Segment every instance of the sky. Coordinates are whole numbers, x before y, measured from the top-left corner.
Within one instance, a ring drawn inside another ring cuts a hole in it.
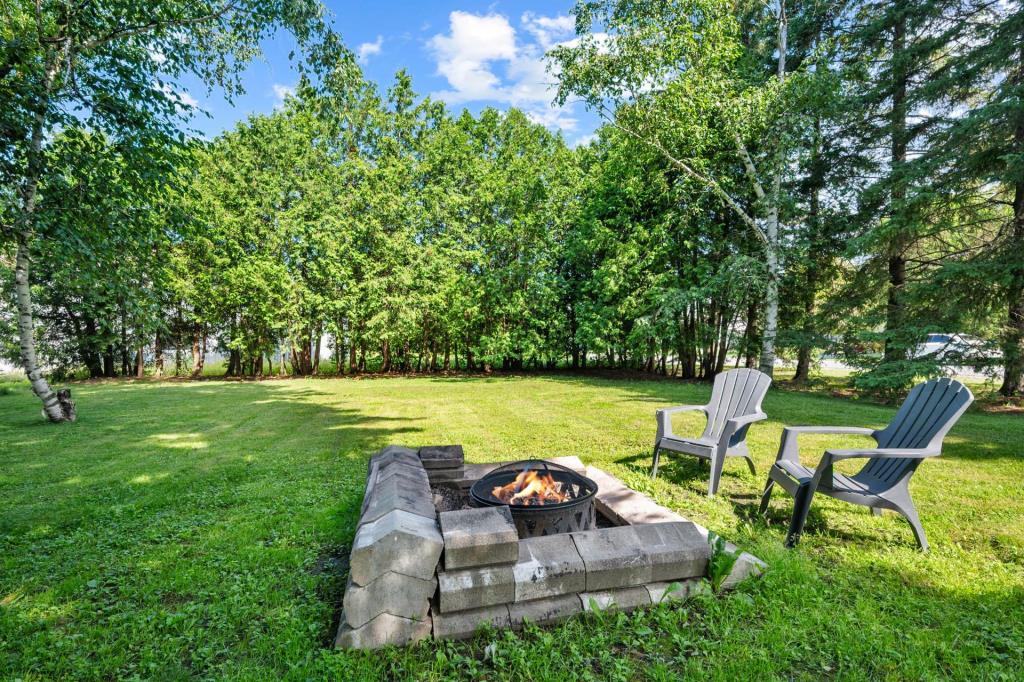
[[[407,69],[417,93],[444,100],[456,114],[464,107],[475,113],[488,106],[504,109],[515,106],[525,111],[532,120],[560,133],[570,145],[584,143],[591,138],[600,121],[580,104],[553,107],[552,75],[545,73],[543,53],[554,45],[573,39],[572,0],[500,0],[488,2],[473,0],[372,0],[367,2],[328,0],[325,4],[333,16],[334,27],[357,56],[366,76],[385,90],[399,69]],[[191,125],[210,139],[253,113],[267,113],[278,107],[297,82],[297,73],[287,57],[295,43],[284,33],[263,44],[264,57],[254,61],[243,74],[244,93],[229,104],[219,90],[209,92],[200,84],[184,82],[187,90],[178,96],[200,108]]]

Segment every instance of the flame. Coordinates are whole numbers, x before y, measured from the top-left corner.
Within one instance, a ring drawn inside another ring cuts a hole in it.
[[[525,469],[519,473],[512,482],[503,486],[495,486],[492,490],[492,495],[497,499],[506,504],[524,506],[532,506],[564,502],[569,499],[568,494],[562,492],[562,483],[556,481],[550,473],[542,474],[535,470]]]

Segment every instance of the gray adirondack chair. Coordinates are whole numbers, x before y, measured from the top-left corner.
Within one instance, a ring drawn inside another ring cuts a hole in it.
[[[799,541],[815,492],[855,504],[870,507],[877,516],[885,509],[896,511],[908,520],[921,550],[928,551],[928,543],[909,491],[909,480],[923,459],[940,455],[944,437],[974,399],[970,390],[958,381],[947,379],[934,379],[914,387],[889,425],[881,430],[853,427],[788,427],[784,430],[777,459],[770,471],[761,501],[760,512],[766,513],[773,487],[778,484],[795,499],[793,513],[785,544],[791,547]],[[797,437],[803,433],[856,434],[873,436],[878,448],[826,451],[816,470],[803,466],[799,460]],[[867,458],[868,462],[859,472],[851,476],[832,472],[834,462],[853,458]]]
[[[707,405],[672,407],[656,411],[657,429],[650,477],[657,477],[661,450],[692,455],[710,461],[711,467],[707,496],[713,496],[717,491],[724,462],[727,457],[745,457],[752,474],[756,473],[745,439],[750,424],[768,417],[762,412],[761,405],[772,378],[754,369],[737,369],[718,374],[715,379],[711,399]],[[675,413],[700,410],[707,416],[707,426],[699,438],[684,438],[673,433],[670,418]]]

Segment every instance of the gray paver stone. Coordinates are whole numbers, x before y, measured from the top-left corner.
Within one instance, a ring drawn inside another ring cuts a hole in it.
[[[592,611],[595,605],[601,610],[614,609],[625,611],[630,611],[636,608],[651,605],[650,594],[644,585],[624,588],[581,593],[579,597],[585,611]]]
[[[643,584],[651,581],[651,568],[650,557],[644,552],[642,539],[631,526],[623,526],[573,533],[571,535],[585,566],[586,574],[586,589],[590,592]]]
[[[583,608],[578,594],[575,593],[523,602],[516,602],[508,605],[512,627],[519,628],[525,619],[537,625],[548,625],[560,622],[582,612]]]
[[[599,488],[595,501],[599,510],[617,523],[632,525],[653,523],[687,521],[684,517],[661,506],[648,497],[631,489],[616,478],[593,466],[588,466],[585,475],[596,482]]]
[[[389,445],[384,448],[377,454],[371,458],[371,463],[376,462],[381,464],[391,461],[401,461],[407,464],[416,466],[420,465],[420,460],[416,450],[402,446],[394,445]]]
[[[449,570],[493,564],[512,564],[519,558],[519,538],[507,505],[443,512],[439,513],[439,522],[445,546],[444,559],[445,568]]]
[[[668,523],[644,524],[633,527],[640,538],[645,552],[651,559],[651,580],[655,582],[705,576],[710,550],[710,546],[691,522],[672,522]]]
[[[348,624],[353,628],[357,628],[383,613],[420,621],[426,614],[429,608],[429,601],[436,589],[436,578],[425,580],[389,571],[362,587],[350,581],[344,596],[343,609]]]
[[[449,613],[443,613],[432,609],[433,631],[435,639],[465,639],[473,637],[482,625],[489,624],[500,629],[506,629],[510,627],[509,608],[505,604]]]
[[[662,602],[677,602],[684,601],[702,589],[704,584],[700,579],[689,579],[685,580],[652,583],[645,586],[649,593],[652,604],[658,604]]]
[[[429,492],[430,486],[428,476],[423,469],[410,467],[406,465],[394,464],[377,470],[375,484],[380,485],[392,479],[398,479],[402,488],[424,493]]]
[[[380,576],[390,571],[425,580],[433,578],[443,547],[443,540],[434,520],[400,510],[394,510],[374,522],[362,525],[357,531],[350,557],[350,573],[356,585],[365,586]]]
[[[767,566],[765,562],[746,552],[742,552],[737,559],[729,575],[722,583],[721,589],[726,590],[732,589],[746,578],[760,576],[764,571]]]
[[[427,446],[419,449],[419,457],[423,467],[428,469],[435,468],[445,469],[450,468],[461,467],[464,463],[464,453],[461,445],[450,445],[446,446]]]
[[[514,568],[515,582],[515,601],[520,602],[583,591],[586,587],[586,574],[584,562],[577,551],[575,543],[569,535],[561,534],[523,539],[518,544],[518,560]]]
[[[438,572],[439,594],[439,610],[444,613],[474,609],[513,601],[515,596],[515,587],[512,564],[492,566]]]
[[[359,521],[360,525],[376,521],[384,515],[396,510],[401,510],[433,520],[436,516],[436,512],[429,489],[416,485],[410,485],[398,477],[394,477],[378,482],[373,488],[370,494],[370,499]]]
[[[336,648],[375,649],[387,645],[404,645],[430,637],[432,628],[429,614],[419,621],[404,618],[385,613],[378,616],[359,628],[351,628],[346,622],[343,614],[342,623],[335,641]]]
[[[426,469],[431,484],[443,482],[454,482],[462,480],[465,475],[462,467],[455,469]]]

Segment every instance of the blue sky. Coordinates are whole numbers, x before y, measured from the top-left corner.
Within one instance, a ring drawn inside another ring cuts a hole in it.
[[[551,76],[544,72],[543,51],[574,37],[570,0],[481,2],[474,0],[416,2],[411,0],[343,1],[326,2],[336,29],[359,58],[366,75],[386,89],[397,69],[406,68],[418,93],[442,99],[455,111],[467,108],[475,113],[487,105],[505,109],[515,105],[528,113],[532,119],[554,131],[560,131],[571,145],[587,140],[598,126],[598,119],[581,105],[552,108]],[[264,44],[264,58],[249,65],[242,78],[246,92],[229,105],[219,91],[208,92],[202,87],[190,87],[186,97],[209,115],[197,114],[191,125],[210,138],[251,114],[273,111],[298,78],[287,57],[294,43],[284,34]]]

